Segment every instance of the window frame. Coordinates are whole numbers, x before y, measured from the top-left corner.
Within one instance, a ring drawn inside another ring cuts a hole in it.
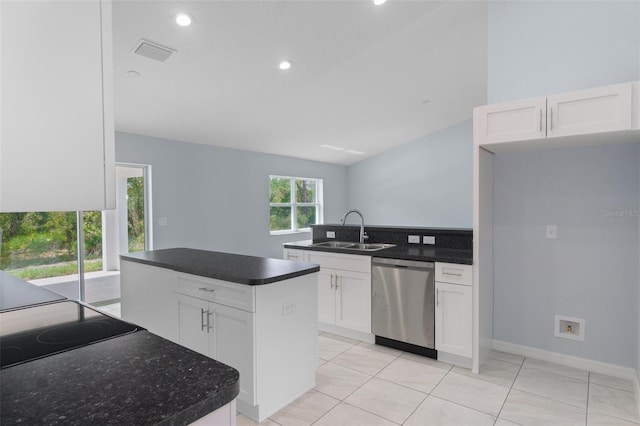
[[[269,183],[274,179],[278,179],[289,180],[290,190],[290,203],[273,203],[269,202],[269,219],[271,216],[271,207],[287,207],[291,209],[290,220],[290,228],[285,230],[271,230],[270,218],[269,221],[269,231],[270,235],[280,235],[300,233],[311,232],[311,227],[302,228],[298,228],[297,221],[297,211],[299,207],[316,207],[316,220],[315,224],[323,224],[323,179],[319,178],[301,177],[277,175],[269,175]],[[315,202],[311,203],[307,202],[305,203],[296,201],[296,181],[314,181],[316,185],[315,196]],[[271,198],[271,186],[269,185],[269,201]]]

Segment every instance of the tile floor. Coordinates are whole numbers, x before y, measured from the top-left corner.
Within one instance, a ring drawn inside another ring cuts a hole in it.
[[[636,425],[640,424],[631,381],[621,379],[501,352],[494,352],[477,376],[467,369],[396,350],[323,333],[319,337],[319,358],[316,387],[260,424],[269,426],[290,425],[339,426],[407,425],[412,426],[441,425],[549,426],[554,425]],[[236,417],[238,426],[257,425],[250,419],[240,414]]]
[[[318,338],[318,366],[316,387],[260,424],[268,426],[341,426],[405,425],[409,426],[450,425],[526,426],[579,425],[583,426],[640,425],[640,420],[631,381],[502,352],[494,352],[481,368],[481,373],[477,376],[467,369],[378,345],[374,345],[321,332]],[[120,316],[120,303],[98,307],[113,315]],[[238,426],[254,426],[256,422],[240,414],[236,417]]]

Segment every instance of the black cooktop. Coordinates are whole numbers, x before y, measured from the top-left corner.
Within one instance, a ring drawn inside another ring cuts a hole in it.
[[[108,316],[74,301],[64,301],[19,309],[0,313],[0,368],[5,368],[28,361],[86,345],[138,330],[136,326]]]

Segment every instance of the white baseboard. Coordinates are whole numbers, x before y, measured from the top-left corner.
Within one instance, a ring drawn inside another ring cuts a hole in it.
[[[330,324],[319,322],[318,325],[318,329],[323,332],[326,332],[348,338],[361,341],[372,344],[375,343],[375,336],[372,334],[348,329]]]
[[[637,383],[638,379],[635,369],[569,355],[539,349],[497,340],[493,339],[493,348],[496,350],[506,352],[551,362],[569,367],[577,368],[611,376],[627,379]],[[638,397],[638,388],[636,388],[636,397]]]

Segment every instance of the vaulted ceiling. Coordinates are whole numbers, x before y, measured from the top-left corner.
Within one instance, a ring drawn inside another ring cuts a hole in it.
[[[473,107],[485,103],[487,74],[487,6],[485,1],[417,1],[391,0],[377,7],[370,0],[342,1],[313,0],[209,1],[116,0],[113,4],[116,130],[184,141],[348,165],[469,118]],[[164,63],[135,54],[134,49],[142,38],[176,50]],[[175,24],[175,14],[184,11],[194,18],[192,25],[183,28]],[[279,70],[278,65],[284,58],[294,63],[288,71]]]

